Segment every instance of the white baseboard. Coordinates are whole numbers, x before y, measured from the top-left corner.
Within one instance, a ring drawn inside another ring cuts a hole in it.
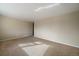
[[[27,37],[33,36],[31,35],[25,35],[23,36],[18,36],[5,39],[0,40],[0,41],[4,41],[16,39]]]
[[[41,37],[34,36],[34,37],[42,39],[49,41],[55,42],[61,44],[62,44],[73,47],[78,48],[79,48],[79,45],[73,45],[62,42],[50,40],[43,38],[39,38]]]

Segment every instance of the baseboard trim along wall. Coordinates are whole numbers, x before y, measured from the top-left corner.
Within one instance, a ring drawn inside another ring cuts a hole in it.
[[[36,38],[37,38],[48,41],[53,42],[64,45],[72,47],[79,48],[79,46],[72,45],[65,43],[53,41],[46,39],[34,36]],[[4,41],[16,39],[22,39],[20,38],[30,37],[34,35],[30,35],[28,36],[24,35],[24,36],[13,37],[11,38],[0,40],[0,41]]]
[[[5,41],[10,40],[19,39],[32,36],[33,35],[27,35],[29,36],[25,35],[23,36],[18,36],[5,39],[0,40],[1,41]]]
[[[79,46],[71,45],[66,43],[54,41],[52,41],[49,39],[42,38],[34,36],[34,37],[45,40],[52,42],[53,42],[64,45],[76,48],[79,48]]]

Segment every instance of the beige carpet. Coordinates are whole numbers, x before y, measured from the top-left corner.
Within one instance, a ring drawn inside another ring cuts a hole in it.
[[[45,40],[33,37],[27,37],[25,38],[17,39],[6,41],[0,43],[0,55],[3,56],[79,56],[79,48],[71,47],[72,46],[63,45],[58,43],[52,42]]]

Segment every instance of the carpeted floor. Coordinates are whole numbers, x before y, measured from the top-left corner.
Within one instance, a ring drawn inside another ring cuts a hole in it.
[[[57,43],[45,40],[33,37],[27,37],[25,38],[17,39],[5,41],[0,43],[0,55],[3,56],[79,56],[79,48],[72,47],[70,46],[64,45]]]

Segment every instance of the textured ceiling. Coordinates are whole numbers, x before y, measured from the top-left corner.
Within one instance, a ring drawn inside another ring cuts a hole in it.
[[[44,18],[54,16],[52,17],[56,16],[71,12],[79,10],[79,4],[78,3],[72,4],[74,3],[66,4],[67,3],[63,4],[58,4],[54,6],[54,3],[0,3],[0,15],[11,17],[18,19],[30,21],[38,20],[39,19],[43,19]],[[37,11],[35,10],[40,9]]]

